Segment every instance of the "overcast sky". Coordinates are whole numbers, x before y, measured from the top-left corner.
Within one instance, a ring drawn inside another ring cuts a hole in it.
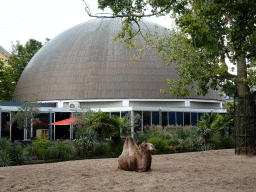
[[[18,39],[23,45],[30,39],[35,39],[43,43],[45,42],[45,38],[49,38],[51,39],[60,33],[78,24],[93,18],[90,18],[85,11],[85,5],[82,0],[0,0],[0,45],[6,49],[7,51],[11,52],[11,48],[12,42],[15,43]],[[169,18],[170,17],[154,18],[151,17],[150,20],[166,27],[170,27],[172,22]],[[97,0],[87,0],[90,5],[91,11],[93,13],[100,12],[97,8]]]

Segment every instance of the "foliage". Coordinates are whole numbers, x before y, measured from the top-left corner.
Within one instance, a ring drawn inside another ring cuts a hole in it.
[[[133,116],[133,120],[134,132],[136,132],[140,130],[141,120],[141,118],[140,114],[134,114]],[[127,123],[129,124],[125,125],[128,127],[132,126],[128,123],[131,123],[131,112],[129,112],[123,117],[125,118]]]
[[[13,162],[12,161],[9,153],[7,152],[9,151],[4,150],[0,150],[0,167],[3,167],[12,165]]]
[[[110,155],[119,155],[121,154],[123,150],[123,146],[125,142],[124,140],[120,140],[116,141],[113,140],[109,142],[110,150]]]
[[[196,92],[203,95],[207,94],[210,88],[215,90],[219,89],[229,95],[237,94],[241,95],[249,93],[249,87],[255,86],[256,79],[255,70],[255,60],[256,50],[255,46],[256,40],[256,21],[255,17],[256,9],[254,5],[254,1],[239,1],[209,0],[194,1],[192,0],[181,1],[175,0],[170,1],[156,0],[149,1],[139,0],[133,0],[122,2],[111,0],[98,0],[100,9],[110,8],[113,12],[113,17],[124,17],[122,32],[118,36],[118,38],[128,38],[124,40],[129,47],[135,47],[136,35],[142,33],[132,30],[132,22],[138,23],[143,17],[168,15],[175,19],[178,30],[169,32],[169,36],[160,37],[156,33],[156,41],[148,41],[147,43],[156,47],[159,54],[168,65],[172,65],[174,61],[177,65],[176,73],[182,78],[177,80],[166,80],[169,87],[162,91],[170,94],[184,97],[190,94],[189,88],[193,89],[196,85]],[[237,75],[231,74],[227,62],[227,58],[232,65],[237,65]]]
[[[11,156],[10,154],[12,161],[13,159],[13,164],[18,165],[24,165],[26,160],[26,154],[25,149],[21,146],[23,145],[13,145],[12,149],[11,150]]]
[[[207,128],[212,129],[212,126],[214,122],[217,118],[217,114],[212,112],[211,114],[207,113],[202,113],[204,114],[200,117],[200,121],[198,121],[197,126],[200,128]]]
[[[51,145],[51,141],[46,137],[36,137],[36,139],[33,143],[33,145],[37,147],[38,148],[44,149],[48,149]]]
[[[12,116],[12,120],[11,118],[10,124],[17,122],[17,126],[19,129],[28,129],[28,131],[30,131],[28,128],[32,126],[30,125],[36,122],[39,122],[39,119],[35,117],[40,114],[39,106],[35,100],[31,100],[33,101],[28,101],[26,102],[17,109],[19,110],[17,113],[13,113]]]
[[[88,130],[87,134],[84,136],[74,140],[74,144],[73,142],[76,151],[76,155],[77,155],[84,158],[85,157],[90,157],[94,151],[96,146],[98,145],[97,137],[96,132],[95,130]]]
[[[119,136],[120,138],[120,129],[122,129],[122,134],[124,135],[128,135],[129,133],[129,123],[125,118],[121,118],[116,116],[112,116],[110,117],[108,113],[106,113],[99,111],[101,112],[93,113],[89,114],[89,116],[83,119],[82,119],[85,126],[83,130],[85,134],[89,130],[95,130],[97,133],[98,139],[102,141],[104,138],[108,138],[112,136]]]
[[[26,164],[25,163],[26,157],[24,148],[20,145],[16,145],[11,143],[7,138],[2,138],[0,141],[0,166],[20,165]]]
[[[11,55],[9,58],[8,63],[11,67],[12,69],[12,73],[13,79],[16,85],[23,71],[31,59],[42,46],[43,46],[42,43],[38,41],[33,39],[29,39],[29,40],[24,46],[18,41],[15,42],[17,43],[12,45],[12,50]]]
[[[150,138],[148,142],[153,144],[155,148],[156,149],[161,152],[165,151],[165,147],[167,146],[167,141],[160,138],[154,137],[155,138]]]
[[[94,151],[93,154],[93,155],[98,156],[108,156],[106,155],[110,154],[111,149],[109,144],[108,142],[100,141],[98,145],[96,146]]]
[[[72,159],[75,155],[75,147],[71,144],[65,143],[62,141],[58,143],[52,148],[52,152],[56,151],[57,152],[58,150],[59,154],[58,159],[64,160],[68,160]]]
[[[215,121],[214,121],[212,125],[212,130],[213,128],[214,132],[224,132],[225,129],[233,122],[233,118],[228,115],[229,114],[225,114],[223,115],[217,115],[217,117]]]
[[[0,100],[5,101],[10,101],[12,98],[12,94],[15,88],[15,83],[13,82],[12,71],[11,67],[7,65],[4,65],[4,61],[3,63],[2,58],[0,58]]]

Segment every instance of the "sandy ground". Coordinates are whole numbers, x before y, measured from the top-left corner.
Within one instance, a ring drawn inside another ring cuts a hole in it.
[[[234,191],[256,191],[256,157],[240,156],[234,155],[234,149],[229,150],[223,150],[162,155],[153,155],[152,170],[149,172],[142,173],[117,170],[117,158],[109,159],[93,159],[44,164],[40,164],[8,167],[0,167],[0,191],[93,191],[143,191],[147,192],[178,191]]]

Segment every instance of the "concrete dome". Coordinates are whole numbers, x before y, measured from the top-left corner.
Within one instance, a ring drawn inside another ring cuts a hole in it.
[[[174,66],[167,67],[160,58],[153,53],[146,51],[144,56],[138,60],[131,61],[131,58],[135,51],[126,49],[124,43],[117,43],[112,40],[121,30],[122,23],[121,19],[93,19],[75,26],[63,32],[44,45],[31,60],[23,72],[18,82],[13,96],[13,100],[19,101],[35,94],[40,101],[63,100],[79,100],[102,99],[175,99],[167,94],[161,94],[159,90],[168,86],[164,81],[165,78],[176,79],[177,77],[174,71]],[[218,96],[218,92],[210,90],[208,95],[204,96],[197,96],[194,92],[187,98],[214,100],[223,100]],[[155,29],[155,23],[144,20],[141,26],[143,33],[148,32],[154,33]],[[144,45],[144,39],[138,35],[138,42]],[[138,26],[134,26],[135,31]]]

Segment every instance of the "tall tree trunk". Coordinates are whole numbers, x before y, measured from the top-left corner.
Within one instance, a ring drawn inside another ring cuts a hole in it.
[[[245,95],[249,94],[250,90],[247,84],[248,83],[240,82],[238,81],[243,78],[243,79],[247,79],[247,73],[246,60],[244,56],[245,55],[242,55],[238,57],[237,64],[237,78],[236,83],[237,93],[239,96],[244,95]]]

